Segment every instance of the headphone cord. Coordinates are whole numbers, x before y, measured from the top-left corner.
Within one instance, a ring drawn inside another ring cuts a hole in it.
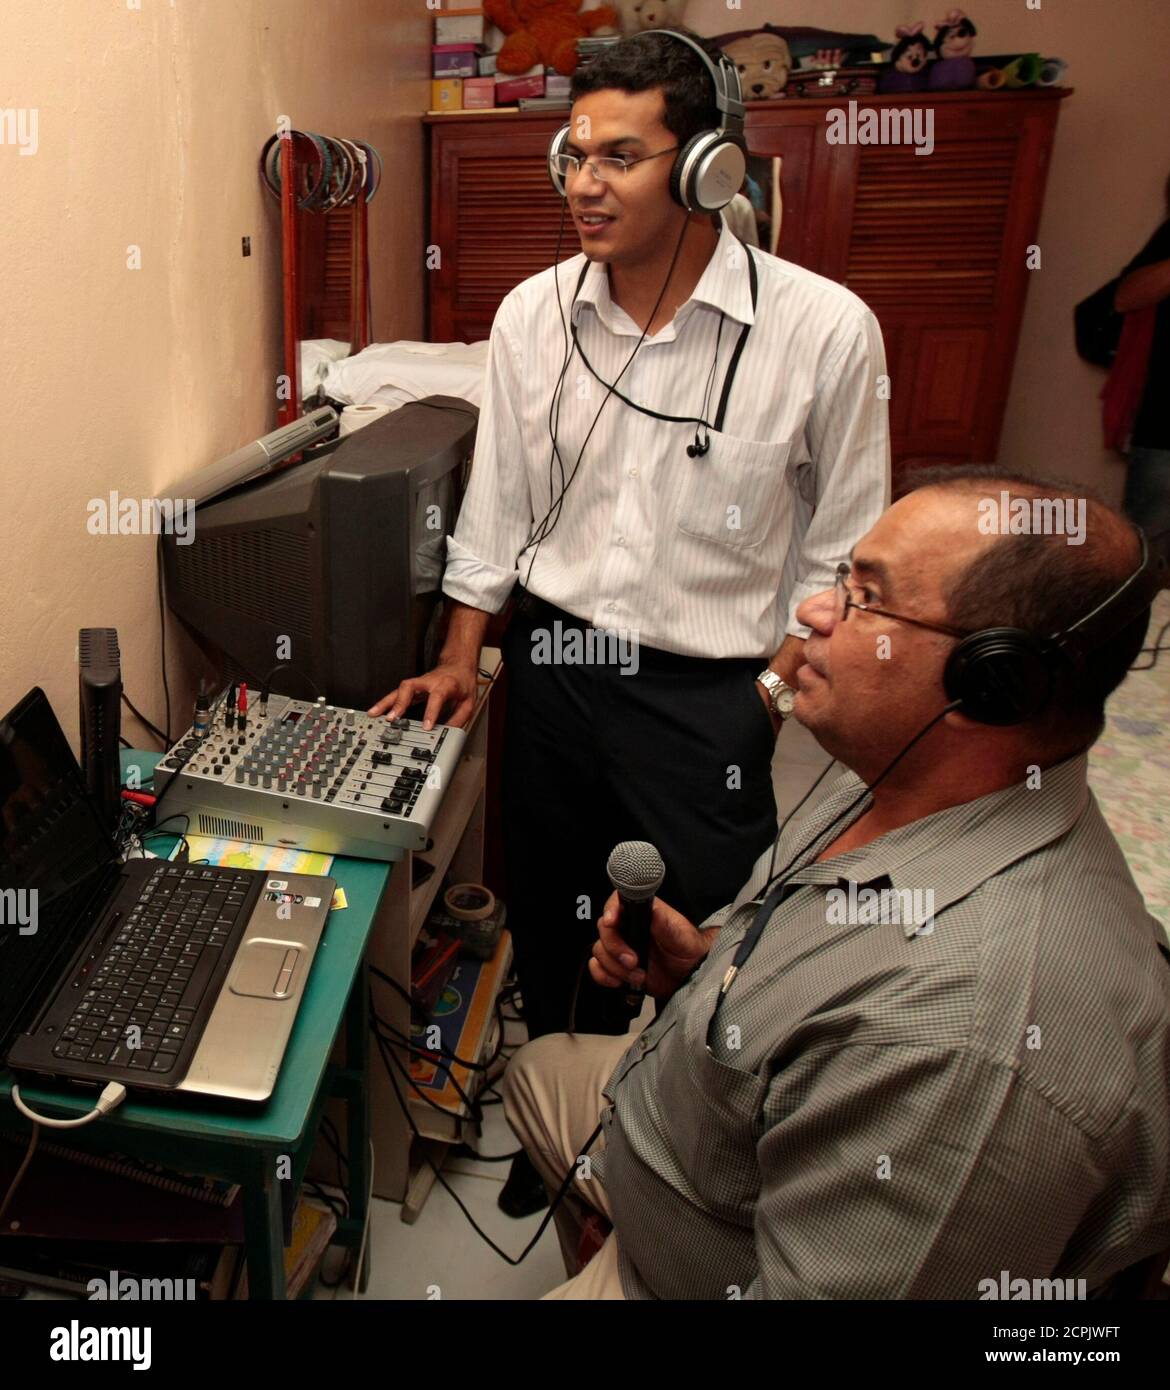
[[[560,516],[566,494],[576,476],[589,441],[618,383],[625,374],[645,339],[672,277],[690,220],[684,219],[679,238],[662,288],[638,341],[614,383],[608,385],[607,393],[589,429],[568,479],[564,481],[564,472],[555,429],[559,424],[560,404],[563,399],[563,384],[574,350],[579,350],[574,332],[573,350],[568,346],[568,331],[559,287],[559,258],[554,264],[554,279],[558,306],[566,348],[566,357],[554,391],[556,403],[556,424],[551,427],[552,447],[549,464],[550,498],[552,493],[552,474],[554,457],[561,466],[562,485],[560,493],[540,521],[535,524],[517,556],[517,560],[536,542],[523,586],[527,589],[540,545],[554,530]],[[558,258],[562,237],[559,233],[556,254]],[[567,201],[562,207],[562,232]],[[550,420],[553,413],[550,399]]]
[[[781,836],[791,817],[809,796],[833,764],[831,762],[780,827],[774,841],[768,882],[753,901],[763,901],[771,890],[786,882],[796,873],[809,866],[820,849],[823,837],[833,830],[875,790],[910,751],[949,713],[960,708],[962,701],[956,700],[947,704],[924,725],[887,765],[872,783],[868,784],[837,816],[815,836],[812,844],[804,846],[793,855],[778,876],[773,872],[776,854]],[[794,868],[795,860],[811,849],[813,856]]]

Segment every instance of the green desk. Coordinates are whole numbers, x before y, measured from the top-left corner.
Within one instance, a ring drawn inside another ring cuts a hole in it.
[[[337,857],[329,873],[346,892],[348,908],[331,914],[317,952],[274,1092],[268,1104],[248,1111],[197,1104],[162,1104],[130,1098],[109,1117],[62,1135],[71,1146],[121,1151],[189,1172],[241,1184],[245,1218],[245,1246],[251,1299],[285,1298],[281,1182],[292,1183],[294,1194],[303,1178],[327,1099],[338,1096],[346,1101],[349,1172],[349,1216],[340,1220],[334,1242],[359,1250],[367,1217],[369,1186],[368,987],[364,953],[392,864]],[[69,1095],[65,1088],[31,1086],[20,1091],[35,1109],[62,1119],[92,1109],[94,1097]],[[0,1069],[0,1097],[6,1125],[30,1126],[10,1103],[11,1073]],[[344,1020],[346,1065],[331,1064],[329,1055]],[[355,1277],[363,1290],[368,1278],[368,1253]],[[138,755],[152,770],[156,755]],[[278,1177],[278,1167],[292,1170],[289,1178]],[[164,842],[154,840],[151,848],[160,853]]]

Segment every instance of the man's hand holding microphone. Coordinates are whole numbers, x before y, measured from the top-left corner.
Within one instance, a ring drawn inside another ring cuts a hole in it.
[[[646,842],[626,841],[614,848],[606,867],[614,889],[598,922],[598,940],[593,947],[588,969],[596,984],[611,988],[624,988],[632,995],[644,993],[660,1000],[668,998],[695,970],[708,953],[717,930],[700,931],[686,917],[655,896],[664,876],[664,864],[656,849]]]

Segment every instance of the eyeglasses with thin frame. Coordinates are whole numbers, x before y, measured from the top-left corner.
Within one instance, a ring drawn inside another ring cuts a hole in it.
[[[852,570],[849,564],[843,562],[837,566],[834,595],[837,609],[836,620],[841,623],[847,619],[850,609],[877,615],[960,639],[970,636],[970,631],[902,615],[871,604],[856,602],[849,591],[848,583]]]
[[[614,182],[636,165],[654,159],[678,149],[677,145],[630,161],[615,157],[605,157],[589,160],[566,153],[560,153],[552,157],[552,165],[563,180],[575,177],[583,164],[588,164],[595,178],[604,183]]]

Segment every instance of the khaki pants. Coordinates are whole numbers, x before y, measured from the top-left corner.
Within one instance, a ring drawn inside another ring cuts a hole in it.
[[[581,1034],[549,1034],[524,1045],[512,1058],[504,1078],[504,1106],[506,1117],[533,1162],[553,1200],[581,1148],[596,1127],[603,1107],[602,1088],[634,1037]],[[616,1231],[610,1233],[601,1249],[579,1273],[576,1256],[583,1225],[592,1208],[612,1221],[610,1201],[596,1177],[582,1177],[579,1171],[554,1216],[569,1280],[544,1296],[549,1299],[623,1299],[618,1271]],[[604,1143],[600,1135],[590,1153],[597,1153]]]

